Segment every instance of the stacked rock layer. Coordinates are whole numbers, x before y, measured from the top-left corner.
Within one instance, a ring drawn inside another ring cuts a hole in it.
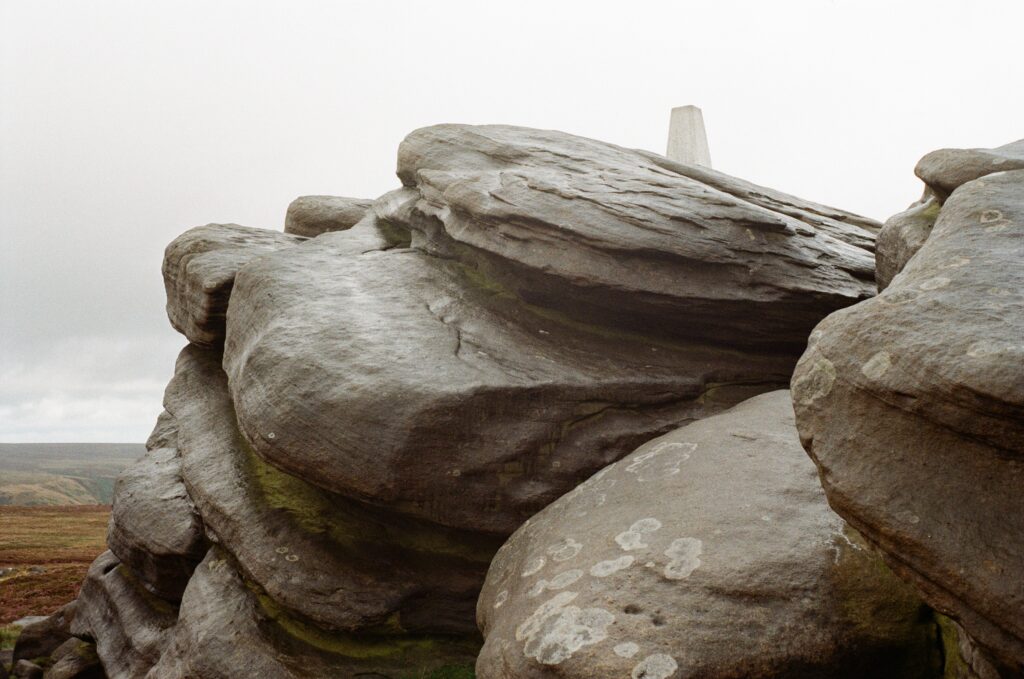
[[[322,197],[302,198],[289,209],[287,235],[232,225],[209,225],[189,231],[168,246],[164,266],[170,321],[190,342],[180,355],[147,454],[118,481],[108,551],[95,562],[82,589],[72,634],[91,641],[110,678],[410,676],[446,665],[472,666],[482,642],[474,622],[477,598],[494,552],[524,521],[590,476],[656,437],[787,384],[810,331],[823,317],[874,294],[874,222],[703,169],[679,165],[659,156],[560,133],[501,126],[444,125],[415,131],[398,150],[400,187],[373,202]]]

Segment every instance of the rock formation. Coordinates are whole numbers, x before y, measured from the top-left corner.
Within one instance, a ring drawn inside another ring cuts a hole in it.
[[[942,151],[927,155],[916,170],[935,194],[931,208],[935,224],[915,254],[896,258],[907,262],[877,297],[833,314],[816,328],[791,384],[802,443],[816,462],[831,506],[882,551],[893,570],[914,584],[933,607],[951,617],[965,632],[971,671],[983,677],[1018,676],[1024,669],[1024,527],[1021,516],[1024,473],[1024,170],[1021,141],[993,151]],[[879,244],[880,255],[887,246],[884,237]]]
[[[648,679],[744,677],[891,677],[904,679],[934,677],[941,662],[935,630],[914,591],[886,569],[858,535],[828,508],[813,464],[799,446],[789,391],[777,391],[750,399],[728,411],[688,425],[649,442],[559,499],[520,528],[495,556],[478,604],[478,619],[487,640],[477,662],[477,679],[644,677]]]
[[[303,198],[288,210],[289,235],[233,225],[210,225],[187,232],[168,246],[164,263],[168,317],[191,343],[181,352],[146,457],[120,479],[107,552],[96,561],[81,591],[73,634],[92,642],[110,678],[409,676],[441,666],[471,666],[481,643],[474,620],[477,597],[493,553],[525,520],[593,474],[651,439],[787,384],[811,328],[828,314],[874,294],[874,222],[700,168],[681,165],[660,156],[559,133],[510,127],[445,125],[415,131],[400,145],[398,170],[402,186],[366,206],[352,199]]]

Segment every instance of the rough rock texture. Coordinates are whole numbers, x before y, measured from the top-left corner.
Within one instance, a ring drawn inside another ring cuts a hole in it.
[[[177,238],[166,248],[163,263],[163,275],[167,299],[167,313],[172,326],[192,342],[203,345],[216,345],[223,342],[225,315],[235,276],[240,267],[257,256],[301,242],[300,238],[272,231],[230,224],[210,224],[191,229]]]
[[[524,519],[646,440],[787,383],[810,328],[828,313],[873,295],[873,222],[715,173],[567,134],[506,127],[438,126],[410,134],[398,153],[402,187],[368,205],[304,198],[291,205],[287,230],[316,235],[312,239],[224,224],[197,228],[173,241],[164,256],[170,322],[192,342],[181,354],[145,458],[124,475],[114,514],[110,553],[97,561],[81,594],[81,635],[93,640],[110,677],[357,676],[406,677],[471,662],[481,642],[475,623],[476,600],[493,553]]]
[[[164,404],[178,422],[184,481],[214,538],[232,554],[246,576],[264,590],[280,606],[330,629],[350,631],[396,626],[411,632],[474,633],[472,611],[489,559],[501,542],[492,538],[464,535],[403,517],[393,517],[323,491],[313,485],[275,469],[254,455],[238,432],[224,374],[219,365],[219,353],[191,345],[182,352]]]
[[[958,187],[968,182],[993,173],[1013,170],[1024,169],[1024,139],[992,149],[942,149],[929,153],[920,160],[915,169],[915,174],[931,188],[942,201]]]
[[[814,467],[799,445],[788,390],[753,397],[727,412],[693,423],[652,441],[602,471],[530,520],[501,548],[492,565],[479,601],[478,619],[487,640],[476,665],[478,679],[629,677],[651,679],[699,677],[932,677],[941,661],[934,626],[912,589],[887,570],[856,533],[829,509]]]
[[[204,556],[207,548],[202,523],[182,481],[180,456],[176,443],[176,429],[167,427],[166,419],[162,416],[149,440],[159,447],[150,447],[146,455],[122,472],[115,484],[112,510],[107,539],[108,548],[138,576],[144,586],[159,597],[174,600],[179,599],[196,565]]]
[[[896,215],[887,220],[878,235],[875,254],[876,258],[876,281],[879,291],[883,291],[917,252],[930,235],[941,206],[938,198],[930,193],[903,212]]]
[[[25,659],[15,662],[13,668],[13,676],[17,679],[43,679],[43,675],[44,671],[42,667]]]
[[[45,671],[44,679],[105,679],[105,675],[94,645],[76,638],[70,638],[53,652],[51,657],[53,664]]]
[[[438,126],[410,134],[399,151],[399,175],[408,187],[378,199],[374,215],[345,233],[334,233],[252,262],[239,273],[232,298],[224,360],[242,433],[260,457],[323,488],[455,528],[504,534],[588,475],[654,436],[784,382],[811,326],[827,312],[871,295],[872,253],[833,236],[844,232],[869,244],[871,232],[813,212],[803,221],[674,172],[670,161],[569,135],[507,127]],[[804,214],[795,198],[785,211]]]
[[[929,239],[879,297],[831,315],[817,327],[792,381],[798,426],[804,446],[818,465],[831,506],[884,552],[891,567],[918,587],[930,605],[954,618],[1008,676],[1024,671],[1024,528],[1021,517],[1024,476],[1024,211],[1024,170],[991,174],[959,186],[944,203]]]
[[[189,676],[210,679],[241,677],[294,678],[307,677],[395,677],[414,676],[417,669],[432,666],[439,657],[471,663],[478,647],[477,642],[439,637],[398,638],[353,636],[328,633],[282,612],[266,594],[255,595],[238,574],[227,554],[215,546],[198,568],[182,602],[182,613],[171,645],[146,679],[182,679]]]
[[[15,643],[12,656],[12,664],[22,659],[29,660],[48,656],[71,637],[71,626],[77,612],[77,603],[73,601],[63,606],[51,615],[22,629]]]
[[[178,610],[174,605],[154,595],[144,587],[136,575],[110,552],[106,552],[94,561],[82,586],[78,599],[78,610],[70,628],[75,637],[95,641],[97,653],[108,676],[112,679],[136,679],[143,676],[156,661],[166,644],[169,632],[176,622]]]
[[[360,221],[373,204],[373,200],[331,196],[303,196],[293,200],[287,209],[284,232],[305,237],[315,237],[323,233],[347,230]]]

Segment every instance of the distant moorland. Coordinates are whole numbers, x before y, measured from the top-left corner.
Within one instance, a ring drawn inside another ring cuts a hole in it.
[[[125,467],[146,452],[143,444],[107,443],[0,443],[0,505],[91,505],[111,503],[114,480]]]

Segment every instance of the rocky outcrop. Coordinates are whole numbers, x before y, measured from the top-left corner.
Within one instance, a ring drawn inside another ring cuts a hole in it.
[[[934,628],[915,593],[884,567],[859,536],[828,508],[813,465],[802,451],[795,429],[789,391],[778,391],[753,398],[728,411],[688,425],[649,442],[558,500],[521,527],[497,553],[479,601],[478,619],[487,640],[476,665],[479,679],[638,677],[666,679],[733,677],[933,677],[941,660]]]
[[[373,204],[373,200],[331,196],[302,196],[294,200],[287,209],[284,231],[288,234],[292,234],[305,237],[315,237],[323,233],[347,230],[361,220]]]
[[[819,229],[820,214],[804,221],[741,199],[655,164],[643,154],[563,134],[505,127],[438,126],[411,134],[399,151],[399,175],[407,187],[378,199],[373,215],[354,227],[254,261],[239,273],[232,298],[224,361],[241,431],[260,458],[331,491],[454,528],[505,534],[579,481],[652,437],[784,382],[811,326],[827,312],[871,295],[871,253]],[[867,240],[870,232],[830,220],[830,229],[845,229]]]
[[[225,315],[235,276],[240,267],[253,258],[301,242],[300,238],[262,229],[240,226],[236,224],[209,224],[191,229],[174,240],[166,249],[163,264],[163,275],[167,298],[166,310],[172,326],[192,342],[202,345],[218,345],[224,338]]]
[[[951,190],[926,241],[880,296],[831,315],[816,328],[791,384],[802,443],[818,465],[831,506],[882,550],[893,569],[916,586],[931,605],[955,619],[978,648],[975,670],[988,677],[980,667],[990,661],[1009,677],[1024,670],[1024,528],[1021,523],[1021,490],[1024,486],[1024,288],[1024,170],[1001,171],[955,185],[981,172],[968,162],[980,152],[968,152],[962,166],[934,170],[944,153],[922,160],[918,173],[938,187]],[[988,164],[1007,168],[1011,162]]]
[[[115,504],[110,553],[98,559],[82,591],[80,637],[93,640],[110,677],[403,676],[472,663],[481,642],[475,623],[476,600],[494,551],[523,521],[594,473],[652,438],[787,383],[810,328],[826,314],[872,295],[874,223],[723,175],[571,135],[508,127],[437,126],[412,133],[398,152],[402,187],[379,198],[369,211],[357,201],[300,199],[290,209],[287,229],[313,239],[221,224],[191,230],[167,247],[164,266],[169,318],[192,343],[181,352],[147,456],[123,477]]]

